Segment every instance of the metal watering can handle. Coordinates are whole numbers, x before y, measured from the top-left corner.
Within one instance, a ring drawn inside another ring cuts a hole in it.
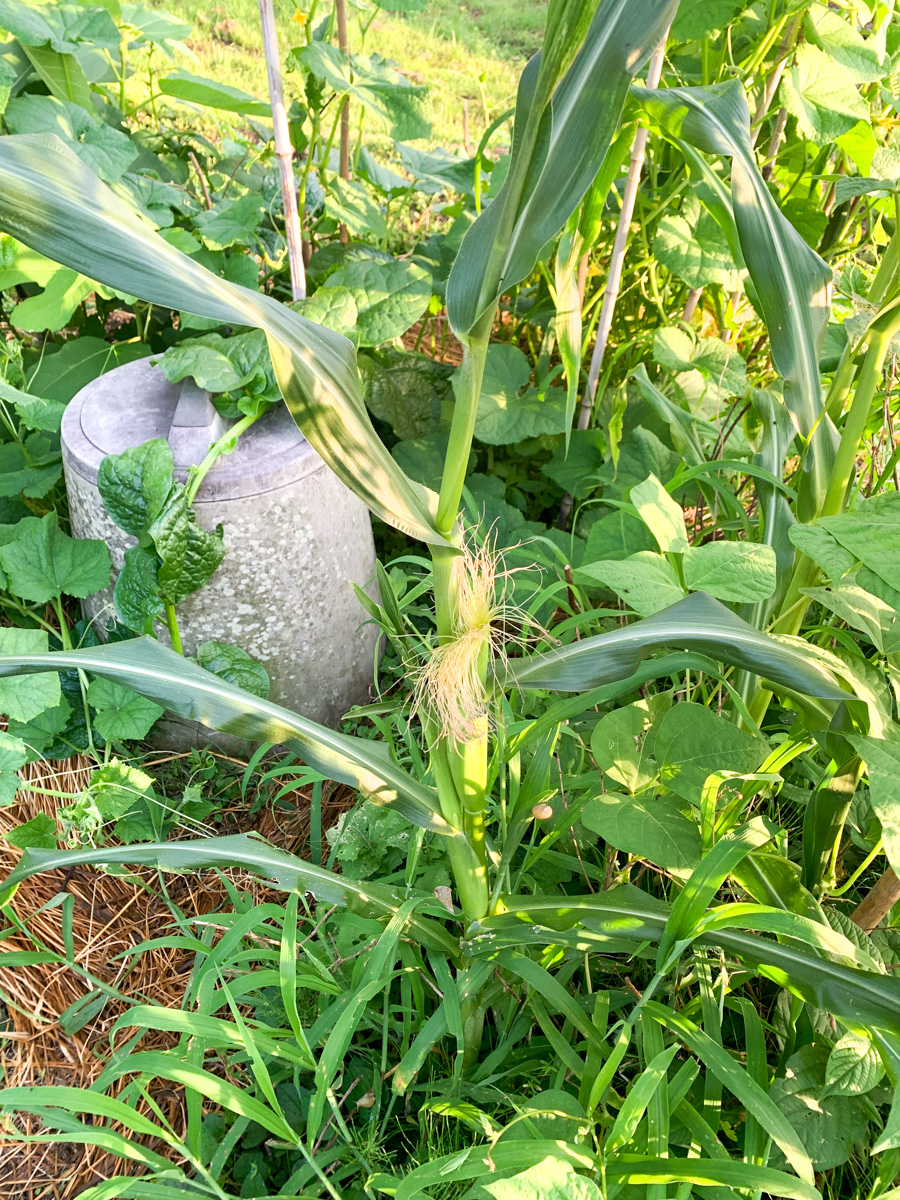
[[[211,445],[224,435],[230,423],[218,413],[210,398],[209,393],[202,389],[192,380],[188,379],[183,382],[167,438],[176,467],[184,469],[197,465],[203,460]]]

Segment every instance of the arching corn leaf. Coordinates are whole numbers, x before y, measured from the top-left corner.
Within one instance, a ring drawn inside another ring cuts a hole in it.
[[[435,495],[404,475],[375,432],[365,408],[353,345],[344,336],[306,319],[270,297],[222,279],[170,245],[117,196],[116,197],[58,138],[25,135],[0,138],[0,228],[40,253],[120,292],[166,307],[183,310],[226,324],[256,327],[265,331],[278,383],[289,410],[311,445],[341,480],[379,517],[407,534],[431,544],[446,544],[434,525]]]
[[[544,55],[536,55],[522,72],[517,97],[515,126],[509,172],[503,187],[466,235],[448,282],[447,300],[450,323],[460,336],[468,334],[499,297],[502,289],[516,285],[532,271],[543,247],[561,230],[591,184],[615,134],[631,80],[660,38],[677,10],[678,0],[604,0],[598,6],[579,51],[569,66],[562,29],[577,32],[583,28],[584,0],[567,0],[553,6]]]
[[[237,687],[168,649],[150,637],[68,652],[0,656],[0,678],[77,668],[127,687],[178,716],[248,740],[284,744],[293,749],[304,762],[328,778],[357,788],[373,803],[395,808],[414,824],[445,836],[457,837],[457,831],[442,818],[435,792],[408,774],[391,759],[386,746],[350,736],[321,725]]]
[[[846,700],[848,696],[831,673],[794,644],[788,645],[752,627],[706,593],[697,592],[651,617],[619,629],[582,640],[550,652],[507,662],[504,686],[577,692],[598,687],[632,675],[643,659],[654,650],[665,647],[693,650],[753,673],[789,691],[824,701]]]
[[[324,904],[350,906],[356,911],[374,917],[393,917],[406,899],[389,887],[371,882],[359,882],[316,866],[270,845],[262,839],[250,835],[240,834],[213,838],[111,847],[80,847],[74,850],[26,850],[13,871],[0,885],[5,892],[39,872],[81,865],[119,863],[131,865],[147,865],[175,872],[236,868],[246,870],[265,879],[274,888],[288,892],[309,892]],[[458,943],[436,922],[413,912],[407,922],[422,942],[457,959]]]
[[[728,156],[732,163],[731,195],[740,246],[769,334],[773,363],[784,380],[784,398],[801,435],[809,441],[808,483],[799,499],[798,515],[805,520],[813,519],[826,492],[837,441],[836,429],[822,408],[819,369],[819,360],[830,310],[829,293],[832,275],[830,268],[805,242],[780,211],[756,165],[750,137],[750,114],[743,85],[737,79],[707,87],[631,90],[665,136],[685,142],[705,153]]]

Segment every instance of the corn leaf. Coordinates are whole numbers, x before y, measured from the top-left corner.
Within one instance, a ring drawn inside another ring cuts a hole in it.
[[[788,645],[752,627],[706,593],[697,592],[651,617],[622,628],[582,640],[556,650],[520,660],[511,660],[506,667],[505,686],[577,692],[606,685],[634,674],[642,660],[655,649],[666,646],[693,650],[757,674],[777,686],[828,702],[849,699],[831,674],[794,644]]]
[[[344,336],[310,321],[266,295],[232,283],[206,269],[170,245],[116,196],[56,137],[22,135],[0,138],[0,228],[36,251],[120,292],[158,305],[190,312],[225,324],[261,328],[266,334],[278,383],[293,418],[328,466],[377,516],[409,535],[435,545],[447,544],[433,522],[437,497],[403,473],[376,434],[365,408],[354,348]]]
[[[330,779],[358,788],[370,802],[398,809],[409,821],[433,832],[455,837],[458,832],[442,818],[435,792],[394,763],[385,746],[342,734],[232,685],[148,637],[70,652],[0,656],[0,678],[78,668],[127,687],[180,717],[249,740],[289,745],[306,763]]]
[[[615,134],[631,80],[660,38],[676,12],[678,0],[605,0],[598,7],[577,56],[557,83],[567,61],[561,30],[581,30],[585,6],[581,0],[568,0],[568,4],[553,4],[545,59],[536,54],[522,73],[517,96],[516,117],[509,173],[502,189],[466,234],[448,282],[447,304],[450,323],[457,333],[464,337],[492,307],[503,289],[513,286],[530,274],[544,246],[558,234],[592,183]]]
[[[836,429],[822,409],[819,364],[830,307],[831,270],[805,242],[779,210],[755,163],[750,136],[750,114],[743,85],[736,79],[725,83],[695,88],[631,89],[665,136],[686,142],[704,153],[723,155],[732,160],[731,197],[740,245],[769,334],[773,363],[784,380],[784,399],[802,437],[809,440],[809,462],[797,512],[803,520],[813,519],[826,493],[837,442]]]

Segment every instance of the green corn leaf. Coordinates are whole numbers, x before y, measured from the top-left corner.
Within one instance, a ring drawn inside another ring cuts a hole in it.
[[[435,496],[404,474],[378,438],[365,407],[352,344],[341,335],[313,323],[267,296],[222,279],[167,243],[54,137],[11,136],[0,139],[0,227],[28,246],[120,292],[166,307],[186,311],[226,324],[264,329],[280,389],[292,416],[323,460],[379,517],[411,536],[432,544],[447,544],[434,525]]]
[[[785,925],[777,931],[798,939],[788,946],[735,928],[724,928],[724,911],[718,908],[715,927],[697,937],[696,945],[719,947],[813,1005],[855,1026],[862,1025],[900,1035],[900,982],[886,975],[850,967],[822,956],[798,944],[803,922]],[[598,896],[567,896],[563,905],[555,898],[504,896],[497,914],[474,923],[468,931],[470,951],[480,956],[495,954],[502,945],[523,946],[534,932],[534,944],[564,944],[570,932],[573,944],[598,948],[661,942],[671,909],[637,891],[618,888]]]
[[[678,1050],[677,1043],[655,1055],[642,1072],[631,1088],[604,1143],[605,1153],[609,1155],[628,1144],[632,1139],[648,1107],[664,1078],[671,1062]]]
[[[673,905],[664,935],[659,944],[657,959],[657,971],[667,971],[682,949],[681,943],[689,944],[695,926],[712,901],[716,893],[735,865],[752,850],[760,847],[770,840],[775,832],[766,829],[762,820],[757,818],[722,838],[705,856],[700,864],[692,873]]]
[[[579,691],[599,687],[634,674],[647,654],[663,646],[690,649],[752,672],[778,686],[829,702],[848,698],[829,671],[807,656],[798,646],[781,642],[757,630],[708,595],[697,592],[653,616],[616,630],[579,641],[556,650],[507,663],[505,686],[567,691]]]
[[[742,1162],[700,1158],[679,1161],[675,1159],[634,1158],[608,1164],[606,1170],[607,1178],[619,1182],[636,1185],[675,1183],[690,1183],[711,1188],[709,1194],[724,1196],[738,1194],[734,1189],[747,1188],[758,1194],[795,1200],[821,1200],[821,1194],[813,1185],[777,1169],[760,1166],[751,1166]]]
[[[358,788],[371,802],[398,809],[412,823],[450,837],[458,834],[441,816],[436,794],[393,762],[386,747],[337,732],[240,689],[168,649],[148,636],[139,639],[70,652],[0,656],[0,678],[78,668],[131,689],[180,717],[252,741],[284,743],[297,752],[307,764],[333,780]]]
[[[812,1186],[814,1182],[813,1166],[807,1153],[796,1132],[770,1097],[723,1047],[690,1020],[659,1003],[651,1000],[645,1006],[646,1012],[679,1036],[722,1082],[753,1114],[782,1151],[791,1165],[804,1182]]]
[[[274,888],[287,892],[308,891],[324,904],[352,907],[356,911],[375,917],[393,917],[405,899],[388,887],[368,882],[361,883],[316,866],[272,846],[252,835],[232,835],[223,837],[161,843],[146,843],[120,847],[86,847],[61,851],[26,849],[14,870],[2,883],[4,893],[39,872],[78,865],[117,863],[154,866],[161,870],[179,872],[229,867],[247,870],[262,877]],[[433,921],[414,914],[409,918],[409,927],[422,943],[458,960],[458,943]]]
[[[683,140],[702,152],[726,156],[732,160],[732,201],[740,245],[769,334],[773,361],[784,382],[785,401],[803,438],[810,439],[809,484],[799,499],[800,519],[812,519],[826,493],[837,440],[836,429],[822,410],[818,364],[829,314],[830,269],[804,241],[779,210],[755,163],[750,136],[750,114],[743,85],[736,79],[725,83],[698,88],[631,89],[666,137]]]
[[[543,247],[558,234],[591,185],[616,133],[630,81],[655,46],[677,10],[677,0],[607,0],[599,5],[576,57],[570,55],[583,27],[586,7],[581,0],[569,0],[550,9],[545,57],[535,56],[522,72],[517,97],[515,130],[508,176],[500,192],[467,233],[448,281],[447,306],[451,325],[460,336],[468,334],[499,297],[501,290],[515,285],[531,272]],[[572,31],[575,41],[568,41],[562,30]]]

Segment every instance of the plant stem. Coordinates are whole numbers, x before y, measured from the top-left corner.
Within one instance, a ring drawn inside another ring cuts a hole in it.
[[[78,675],[88,738],[89,748],[92,756],[95,752],[88,699],[88,681],[85,672],[79,668]],[[52,600],[59,624],[59,634],[64,650],[69,651],[73,648],[71,639],[62,602],[61,596],[57,596]]]
[[[173,650],[183,656],[184,652],[176,615],[174,605],[168,602],[164,602],[166,622]]]
[[[441,486],[437,515],[437,525],[440,532],[449,537],[456,523],[476,420],[490,332],[493,323],[494,307],[480,321],[467,340],[464,359],[460,374]]]
[[[237,439],[252,425],[258,420],[262,413],[256,413],[243,417],[227,430],[223,436],[211,445],[205,457],[200,464],[191,469],[187,486],[187,503],[192,504],[206,475],[221,455],[230,451]]]

